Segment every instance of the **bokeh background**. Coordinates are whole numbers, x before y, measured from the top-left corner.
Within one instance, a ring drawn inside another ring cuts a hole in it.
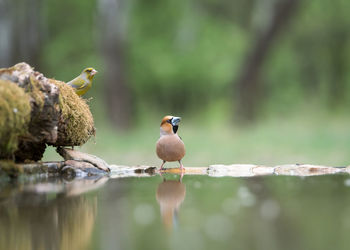
[[[93,87],[84,98],[91,99],[89,103],[95,119],[98,135],[79,150],[100,156],[110,163],[136,165],[160,165],[155,153],[155,143],[159,136],[159,122],[166,113],[183,117],[179,132],[186,144],[187,154],[184,160],[185,166],[205,166],[216,163],[254,163],[258,164],[307,163],[341,166],[349,164],[350,142],[349,128],[350,122],[348,107],[350,103],[350,17],[348,13],[350,1],[341,0],[146,0],[0,0],[0,67],[8,67],[23,60],[48,77],[66,81],[73,79],[87,66],[95,67],[100,73],[94,79]],[[45,160],[60,159],[50,147],[45,154]]]

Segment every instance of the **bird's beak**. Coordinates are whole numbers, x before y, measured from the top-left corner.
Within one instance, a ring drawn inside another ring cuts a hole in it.
[[[98,73],[98,70],[97,72],[94,68],[91,72],[91,74],[92,76]]]
[[[177,124],[181,121],[181,117],[173,117],[171,121],[171,122],[173,126],[177,126]]]

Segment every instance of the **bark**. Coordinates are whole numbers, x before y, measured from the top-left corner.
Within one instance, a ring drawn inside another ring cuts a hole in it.
[[[275,40],[282,31],[286,24],[296,11],[299,0],[284,0],[276,2],[271,21],[261,33],[260,30],[256,36],[255,42],[248,54],[238,78],[235,83],[236,103],[236,112],[239,120],[243,122],[251,121],[256,118],[257,110],[261,102],[261,92],[263,88],[261,76],[261,72],[263,65],[267,58]]]

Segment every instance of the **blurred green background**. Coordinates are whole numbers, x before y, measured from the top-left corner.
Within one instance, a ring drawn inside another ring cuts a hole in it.
[[[343,0],[176,0],[59,0],[0,0],[0,67],[7,67],[24,60],[46,76],[68,82],[88,66],[96,68],[100,73],[94,79],[93,87],[84,98],[92,98],[89,103],[95,119],[98,135],[79,150],[98,155],[113,164],[160,165],[155,153],[155,143],[159,135],[159,122],[164,115],[172,114],[183,118],[179,131],[186,145],[187,154],[184,160],[185,166],[204,166],[217,163],[250,163],[263,164],[302,163],[325,164],[336,166],[347,165],[349,161],[350,144],[348,107],[350,103],[350,32],[349,1]],[[45,160],[60,159],[51,147],[45,154]]]

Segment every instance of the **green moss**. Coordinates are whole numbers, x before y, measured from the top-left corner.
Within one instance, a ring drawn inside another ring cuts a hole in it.
[[[27,135],[28,124],[30,120],[31,107],[30,104],[30,96],[26,94],[24,90],[13,83],[9,81],[4,80],[0,80],[0,147],[0,158],[11,158],[16,149],[17,149],[19,136]]]
[[[49,80],[54,84],[59,87],[60,93],[59,100],[59,104],[61,112],[61,115],[58,128],[58,139],[55,145],[58,146],[65,146],[70,145],[75,146],[83,145],[93,135],[95,135],[95,131],[93,117],[91,113],[88,105],[85,100],[78,96],[75,92],[72,87],[63,82],[54,80]]]

